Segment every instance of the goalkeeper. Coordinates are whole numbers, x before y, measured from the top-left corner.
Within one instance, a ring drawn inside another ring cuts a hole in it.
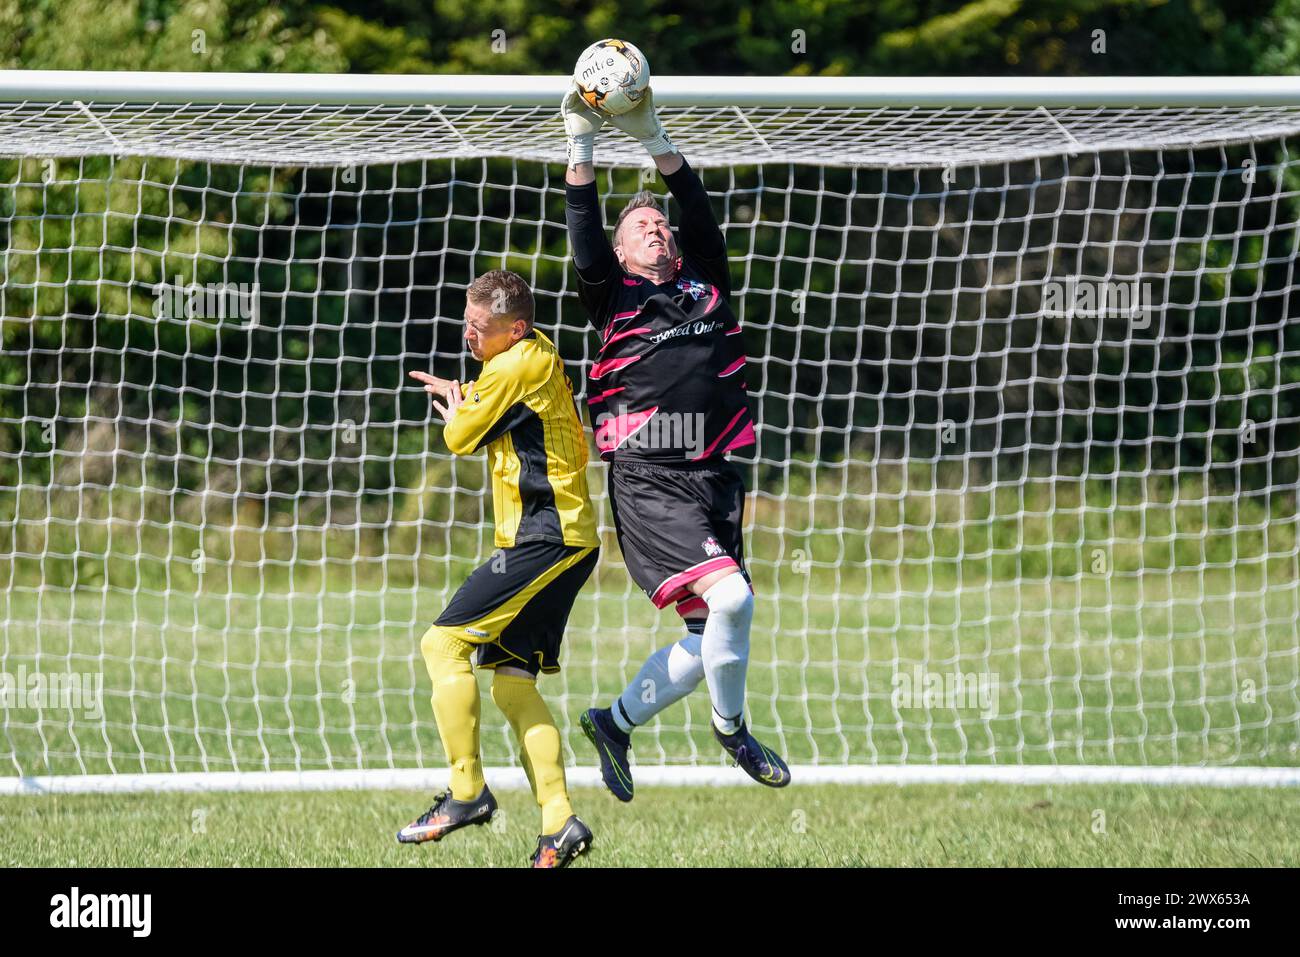
[[[574,84],[561,102],[569,149],[566,177],[567,220],[581,301],[602,340],[588,375],[588,396],[600,455],[611,463],[608,482],[616,533],[629,573],[659,609],[672,604],[685,621],[686,635],[654,653],[611,707],[585,711],[579,722],[598,752],[605,784],[623,802],[634,797],[628,755],[631,731],[706,681],[713,709],[712,730],[723,748],[753,779],[775,788],[790,783],[785,761],[751,735],[743,718],[753,596],[743,557],[742,522],[745,489],[741,475],[725,454],[756,442],[744,381],[745,364],[740,325],[729,305],[731,290],[727,248],[701,181],[669,140],[656,113],[650,89],[632,112],[612,117],[587,107]],[[680,248],[652,193],[639,193],[619,215],[610,245],[602,224],[593,165],[594,136],[605,122],[632,136],[647,149],[681,209]]]
[[[464,385],[418,371],[409,374],[424,384],[445,420],[444,439],[451,453],[468,454],[486,447],[491,462],[496,553],[469,576],[420,643],[431,682],[434,715],[450,768],[450,792],[440,794],[429,811],[397,833],[400,843],[435,841],[464,826],[487,823],[498,806],[483,778],[479,742],[480,695],[471,662],[494,671],[490,694],[510,723],[521,746],[521,759],[542,815],[541,835],[532,859],[533,867],[563,867],[590,846],[593,834],[573,813],[566,787],[561,737],[535,682],[538,672],[557,672],[559,648],[573,602],[597,562],[599,541],[585,474],[587,446],[569,382],[553,343],[533,326],[533,296],[525,280],[510,271],[495,270],[478,277],[468,288],[464,337],[473,356],[484,364],[477,380]]]

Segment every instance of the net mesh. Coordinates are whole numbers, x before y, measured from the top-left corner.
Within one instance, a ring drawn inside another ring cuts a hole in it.
[[[702,174],[732,252],[733,306],[743,325],[759,444],[735,459],[748,479],[747,546],[757,597],[748,686],[754,732],[798,764],[1300,764],[1300,572],[1296,501],[1300,440],[1300,170],[1297,109],[811,110],[663,110],[672,137]],[[540,327],[555,339],[579,392],[596,344],[576,297],[564,224],[563,137],[552,109],[102,104],[0,104],[0,518],[2,765],[12,774],[440,766],[418,639],[469,570],[493,553],[484,456],[453,460],[411,368],[472,378],[460,336],[465,286],[483,270],[510,267],[533,283]],[[605,542],[601,565],[573,611],[560,676],[541,680],[575,761],[592,763],[575,718],[621,691],[650,651],[682,636],[672,612],[658,614],[628,580],[612,531],[601,463],[589,467]],[[703,689],[636,734],[639,764],[719,764]],[[606,223],[647,180],[634,143],[602,133],[597,150]],[[485,704],[482,748],[487,764],[517,763],[508,728]]]
[[[152,104],[75,102],[0,104],[0,122],[6,131],[0,155],[55,156],[133,155],[241,164],[336,166],[443,158],[501,157],[558,164],[566,162],[563,129],[555,108],[416,105]],[[1300,106],[1177,108],[995,108],[685,107],[663,110],[675,142],[697,167],[775,162],[833,166],[918,167],[999,162],[1095,151],[1231,144],[1300,132]],[[636,143],[607,127],[597,135],[601,166],[646,167],[649,159]]]

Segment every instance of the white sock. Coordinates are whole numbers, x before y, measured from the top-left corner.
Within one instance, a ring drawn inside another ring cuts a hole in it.
[[[700,652],[701,634],[688,633],[684,638],[673,644],[660,648],[649,657],[611,709],[614,721],[622,731],[630,732],[633,727],[647,723],[653,716],[693,691],[704,677],[704,669]]]
[[[750,630],[753,612],[753,596],[745,578],[737,571],[713,585],[702,596],[710,609],[701,643],[701,656],[714,713],[713,718],[715,726],[724,733],[735,733],[743,719]]]

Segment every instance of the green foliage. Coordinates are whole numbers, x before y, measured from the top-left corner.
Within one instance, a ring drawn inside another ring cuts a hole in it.
[[[107,4],[86,0],[0,0],[0,68],[218,70],[394,73],[568,73],[578,50],[601,36],[622,35],[643,46],[657,72],[693,74],[1095,74],[1288,73],[1300,69],[1300,10],[1294,0],[889,0],[868,4],[847,0],[728,0],[703,6],[678,0],[599,0],[583,3],[567,0],[337,0],[325,4],[294,0],[270,4],[241,0],[122,0]],[[204,31],[203,51],[196,50],[195,30]]]
[[[32,4],[16,0],[0,0],[0,23],[7,25],[0,43],[0,66],[5,68],[48,69],[341,72],[349,65],[338,42],[318,25],[315,5],[302,2],[267,4],[245,0],[119,0],[110,4],[91,0],[46,0]]]
[[[427,41],[399,27],[389,27],[341,10],[326,7],[317,12],[318,33],[335,43],[350,72],[369,74],[415,74],[432,72]]]

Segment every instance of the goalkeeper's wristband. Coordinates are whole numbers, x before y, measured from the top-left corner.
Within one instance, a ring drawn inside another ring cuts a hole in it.
[[[649,139],[639,141],[651,156],[656,156],[679,152],[675,146],[668,137],[665,131],[661,125],[656,135]]]
[[[582,163],[592,163],[594,155],[594,143],[595,135],[589,133],[568,137],[568,166],[572,168]]]

